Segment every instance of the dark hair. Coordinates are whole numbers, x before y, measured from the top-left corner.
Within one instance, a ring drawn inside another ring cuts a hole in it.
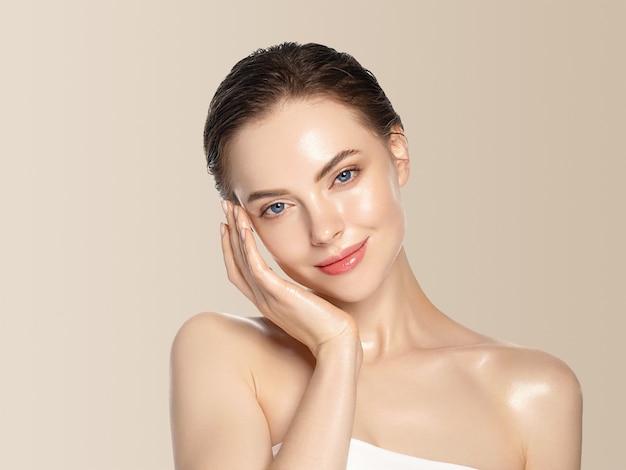
[[[355,110],[364,123],[381,136],[388,135],[394,125],[402,127],[401,120],[372,73],[363,67],[350,55],[319,44],[284,43],[265,49],[260,49],[238,62],[219,86],[210,104],[204,131],[204,147],[208,170],[214,177],[216,187],[222,198],[237,202],[229,183],[228,166],[226,162],[228,144],[236,132],[246,123],[263,118],[279,103],[288,99],[327,96]]]

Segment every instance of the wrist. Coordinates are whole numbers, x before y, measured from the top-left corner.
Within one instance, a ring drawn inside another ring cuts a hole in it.
[[[357,328],[347,328],[343,333],[332,338],[320,344],[314,353],[318,364],[330,361],[335,364],[340,363],[356,366],[356,370],[360,369],[363,353],[360,339]]]

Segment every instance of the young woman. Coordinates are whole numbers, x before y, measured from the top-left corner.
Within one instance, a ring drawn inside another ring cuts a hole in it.
[[[172,428],[176,469],[392,469],[571,470],[580,468],[581,432],[581,393],[575,376],[565,364],[547,354],[502,343],[467,329],[440,312],[425,296],[412,272],[403,247],[405,224],[400,189],[409,179],[409,150],[401,121],[373,75],[350,56],[320,45],[287,43],[257,52],[237,63],[219,87],[211,103],[204,136],[208,164],[222,198],[226,222],[221,225],[222,250],[229,280],[258,308],[261,316],[252,319],[208,312],[191,318],[179,331],[172,349]],[[282,278],[269,268],[256,248],[257,236],[291,280]]]

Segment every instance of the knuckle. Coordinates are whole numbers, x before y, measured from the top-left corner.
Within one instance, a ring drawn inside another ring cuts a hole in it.
[[[255,278],[260,278],[266,275],[267,269],[265,264],[257,260],[252,262],[249,265],[250,272],[252,273]]]

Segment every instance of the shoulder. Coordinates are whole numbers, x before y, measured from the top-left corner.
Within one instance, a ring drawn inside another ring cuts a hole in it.
[[[263,317],[247,317],[215,312],[204,312],[192,316],[181,326],[173,341],[171,352],[172,367],[195,365],[203,370],[214,368],[228,368],[241,371],[257,366],[263,368],[265,363],[271,358],[280,357],[286,348],[292,352],[303,352],[302,345],[290,337],[279,328]]]
[[[570,367],[560,359],[546,352],[502,343],[497,343],[490,347],[488,353],[490,357],[492,380],[500,386],[512,408],[534,400],[550,399],[550,397],[568,397],[572,399],[580,398],[581,392],[580,385],[576,376]]]
[[[240,368],[234,367],[246,355],[251,345],[250,339],[256,335],[259,328],[254,321],[246,318],[212,312],[208,312],[195,315],[187,320],[179,329],[173,341],[171,349],[171,368],[173,385],[192,383],[196,386],[201,382],[212,376],[221,375],[229,368],[229,375]],[[245,379],[245,374],[239,373],[235,374]]]
[[[523,347],[483,337],[483,342],[458,348],[456,356],[461,360],[462,368],[487,390],[496,396],[504,399],[504,403],[511,413],[527,414],[534,409],[541,409],[539,405],[553,401],[569,403],[572,407],[579,406],[581,399],[581,389],[578,379],[570,367],[560,359],[543,351]]]
[[[224,347],[230,345],[233,338],[238,337],[247,337],[252,338],[262,333],[263,327],[258,318],[249,318],[214,312],[205,312],[194,315],[185,322],[178,331],[174,339],[171,351],[176,352],[190,348],[198,348],[207,350],[218,347]]]
[[[251,358],[257,358],[266,334],[264,322],[257,318],[247,318],[215,313],[202,313],[192,317],[181,326],[173,342],[171,354],[171,378],[170,401],[171,423],[175,459],[177,468],[228,468],[225,463],[242,459],[244,442],[248,451],[247,458],[269,458],[266,452],[270,444],[268,424],[257,398],[256,384],[251,368]],[[241,436],[241,441],[232,441],[232,435]]]
[[[248,358],[256,355],[255,349],[259,349],[258,344],[263,333],[263,325],[256,319],[241,317],[213,312],[206,312],[192,316],[180,327],[172,343],[170,360],[172,387],[202,388],[216,383],[217,377],[221,381],[236,380],[251,386]]]
[[[572,370],[566,363],[552,355],[542,351],[499,343],[487,347],[483,350],[485,369],[482,376],[489,390],[497,398],[503,417],[511,424],[524,448],[528,468],[575,468],[576,462],[580,457],[580,452],[582,413],[582,395],[580,383]],[[562,466],[565,462],[570,462],[573,466]]]
[[[308,349],[263,317],[245,317],[213,312],[194,315],[182,325],[174,339],[171,354],[171,381],[170,404],[175,448],[178,455],[187,455],[186,442],[191,441],[201,455],[206,451],[208,439],[220,450],[210,449],[213,456],[233,446],[227,436],[242,435],[242,443],[256,441],[258,436],[280,435],[288,425],[291,410],[295,409],[309,380],[312,368],[311,354]],[[230,428],[232,433],[223,433]]]
[[[512,348],[508,358],[503,362],[503,366],[509,366],[509,375],[506,392],[508,406],[526,426],[536,425],[537,420],[549,419],[574,415],[579,415],[582,404],[582,393],[580,383],[571,368],[563,361],[543,351],[520,348]]]
[[[581,389],[577,377],[569,366],[558,358],[546,352],[497,341],[491,341],[467,349],[469,359],[479,372],[480,379],[485,381],[499,395],[506,398],[506,403],[513,411],[519,408],[525,408],[530,402],[548,401],[552,399],[568,399],[572,401],[580,401],[581,395]]]

